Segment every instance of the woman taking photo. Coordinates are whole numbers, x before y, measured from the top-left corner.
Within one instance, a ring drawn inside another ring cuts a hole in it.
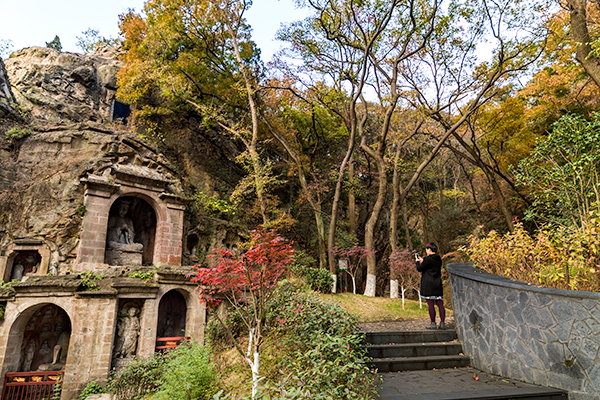
[[[431,323],[425,329],[437,329],[435,305],[438,307],[441,321],[438,329],[445,329],[445,310],[443,302],[443,288],[441,276],[442,259],[437,253],[437,245],[431,242],[426,244],[425,248],[426,252],[426,257],[416,257],[416,266],[418,271],[422,273],[421,280],[421,286],[420,297],[426,299]]]

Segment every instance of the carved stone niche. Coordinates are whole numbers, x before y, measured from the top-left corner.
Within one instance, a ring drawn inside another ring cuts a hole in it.
[[[19,371],[51,371],[64,370],[68,353],[71,331],[71,323],[69,317],[63,309],[53,304],[47,304],[38,310],[28,321],[22,334],[23,340],[21,349],[20,366]]]
[[[124,196],[116,200],[113,204],[110,211],[107,232],[105,263],[111,265],[151,265],[153,261],[156,227],[156,214],[150,204],[141,198],[132,196]]]
[[[147,167],[128,165],[114,165],[102,175],[90,175],[85,180],[85,213],[75,269],[99,268],[99,264],[110,265],[181,265],[182,250],[183,218],[185,207],[185,200],[176,194],[170,193],[168,187],[172,182],[160,173]]]
[[[21,239],[16,239],[10,244],[0,251],[0,278],[6,282],[14,280],[21,281],[28,275],[47,275],[50,262],[51,254],[50,248],[42,239],[34,238],[23,238]]]

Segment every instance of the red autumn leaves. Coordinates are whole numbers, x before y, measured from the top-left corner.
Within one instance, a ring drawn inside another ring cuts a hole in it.
[[[200,287],[200,298],[211,306],[216,306],[223,300],[219,298],[232,295],[239,298],[238,294],[246,293],[248,296],[261,298],[281,279],[286,275],[289,265],[292,261],[293,249],[290,243],[273,231],[268,231],[262,228],[253,229],[251,240],[247,243],[248,249],[238,256],[227,249],[216,249],[210,257],[217,258],[216,264],[211,267],[196,266],[198,271],[191,281],[198,283]]]

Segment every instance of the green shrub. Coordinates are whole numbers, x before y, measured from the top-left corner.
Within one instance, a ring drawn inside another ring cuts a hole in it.
[[[100,290],[100,289],[99,285],[95,282],[93,281],[104,279],[105,275],[103,274],[96,275],[93,271],[85,271],[80,274],[80,275],[81,282],[86,291],[87,290]]]
[[[323,302],[303,281],[286,280],[280,283],[272,298],[268,301],[263,329],[266,338],[261,355],[261,381],[257,400],[293,400],[298,399],[341,400],[365,400],[375,398],[376,392],[375,378],[376,374],[368,368],[366,352],[362,345],[364,336],[359,330],[357,318],[348,313],[336,303]],[[236,394],[220,392],[214,395],[213,400],[248,400],[235,385],[228,388]],[[213,341],[217,325],[212,328],[208,324],[206,337]],[[230,313],[227,317],[233,322],[234,330],[243,323]],[[220,331],[219,337],[223,338],[224,332]],[[243,334],[241,330],[236,335]]]
[[[98,384],[98,383],[94,381],[90,381],[80,395],[79,398],[80,400],[84,400],[88,398],[90,395],[100,393],[104,393],[105,389]]]
[[[316,265],[317,260],[307,253],[307,251],[303,250],[298,250],[294,252],[293,259],[293,265],[296,266],[311,267]]]
[[[311,257],[305,250],[295,251],[293,266],[291,267],[291,271],[294,275],[304,279],[312,290],[324,293],[331,293],[333,282],[333,278],[328,270],[315,267],[316,261],[313,257]]]
[[[7,140],[12,143],[12,141],[17,140],[19,140],[28,136],[32,133],[30,129],[23,129],[14,127],[6,131],[4,135]]]
[[[337,399],[350,399],[363,400],[375,397],[375,373],[368,368],[366,351],[362,345],[364,334],[359,331],[357,318],[349,314],[337,304],[322,301],[311,292],[296,290],[288,283],[281,286],[273,302],[269,316],[271,325],[277,325],[273,333],[281,336],[281,343],[287,350],[282,356],[280,365],[291,378],[279,385],[279,390],[285,390],[306,393],[305,398],[328,400]]]
[[[162,377],[163,381],[159,391],[151,398],[154,400],[210,400],[217,391],[217,379],[208,348],[200,345],[194,342],[188,342],[167,353],[165,357],[167,361]]]
[[[112,394],[115,400],[135,400],[144,398],[146,395],[155,393],[159,390],[163,380],[163,371],[166,364],[166,360],[164,355],[160,353],[155,353],[152,357],[145,359],[134,359],[119,375],[111,376],[107,385],[107,392]]]
[[[238,211],[236,207],[226,200],[219,199],[216,195],[210,196],[202,192],[196,192],[193,197],[195,207],[197,211],[202,211],[212,217],[226,219],[235,215]]]
[[[318,268],[309,268],[311,267],[305,269],[305,278],[308,284],[312,290],[323,293],[331,293],[332,288],[333,284],[333,278],[329,270]]]

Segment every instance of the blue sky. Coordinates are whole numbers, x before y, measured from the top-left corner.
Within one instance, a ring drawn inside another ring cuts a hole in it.
[[[118,15],[132,8],[139,12],[143,7],[145,0],[0,0],[0,13],[2,17],[0,25],[0,41],[11,40],[14,50],[32,46],[43,46],[58,34],[64,51],[82,52],[76,45],[76,38],[89,28],[99,31],[102,37],[118,37]],[[272,38],[282,22],[289,22],[300,18],[302,14],[294,8],[292,0],[255,0],[252,8],[247,15],[248,20],[253,28],[253,38],[262,51],[264,61],[270,60],[271,56],[281,45]]]

